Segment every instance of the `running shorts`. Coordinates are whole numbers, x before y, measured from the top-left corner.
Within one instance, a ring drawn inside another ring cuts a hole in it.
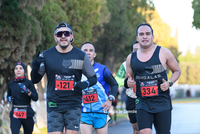
[[[112,102],[112,106],[115,107],[117,106],[117,102]]]
[[[57,111],[52,111],[48,113],[47,114],[47,126],[48,132],[57,132],[55,131],[63,132],[64,126],[65,128],[65,130],[72,130],[79,131],[80,123],[81,112],[81,108],[77,107],[76,108],[68,109],[64,111],[61,112]]]
[[[148,128],[152,129],[152,125],[153,123],[157,134],[170,134],[171,124],[171,110],[169,110],[157,113],[150,113],[144,110],[140,109],[136,111],[138,112],[137,113],[136,116],[139,129],[140,130],[147,128]]]
[[[132,123],[132,124],[137,122],[136,117],[135,102],[135,98],[132,98],[128,96],[126,103],[126,109],[128,113],[128,118],[129,116],[130,123]]]
[[[104,127],[110,122],[111,118],[108,116],[110,115],[98,113],[82,113],[81,116],[81,124],[83,124],[94,125],[92,126],[96,129],[100,129]]]

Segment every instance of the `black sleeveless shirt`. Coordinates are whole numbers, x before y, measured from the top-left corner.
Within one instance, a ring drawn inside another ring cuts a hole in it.
[[[166,91],[162,91],[159,84],[163,84],[162,79],[168,80],[167,77],[167,70],[165,70],[159,58],[160,46],[157,46],[152,56],[149,60],[145,62],[141,62],[137,57],[137,51],[132,53],[131,58],[131,67],[133,71],[134,75],[134,79],[136,82],[136,92],[137,98],[135,104],[136,102],[136,109],[142,109],[148,112],[152,113],[156,113],[172,109],[172,107],[169,89]]]

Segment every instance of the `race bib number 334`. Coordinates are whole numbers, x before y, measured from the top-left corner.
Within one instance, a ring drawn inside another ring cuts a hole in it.
[[[157,80],[153,80],[155,81],[146,81],[140,82],[140,85],[141,93],[143,97],[148,97],[157,96],[158,94],[158,89],[157,82],[158,84]]]

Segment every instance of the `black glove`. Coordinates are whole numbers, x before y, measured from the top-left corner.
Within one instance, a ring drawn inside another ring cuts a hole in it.
[[[46,60],[42,57],[39,57],[40,52],[39,50],[36,56],[35,57],[35,61],[34,59],[33,63],[36,67],[40,67],[40,64]]]
[[[74,91],[78,94],[82,94],[82,90],[88,87],[89,86],[89,82],[87,81],[88,82],[84,81],[84,82],[79,81],[75,84],[74,89]]]
[[[7,101],[10,103],[14,102],[13,101],[13,97],[12,96],[8,96]]]
[[[28,93],[26,94],[30,93],[30,90],[27,88],[26,87],[23,83],[18,83],[19,87],[20,85],[21,93]]]

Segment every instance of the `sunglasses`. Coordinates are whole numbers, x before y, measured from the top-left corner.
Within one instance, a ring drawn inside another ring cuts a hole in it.
[[[60,31],[56,33],[57,38],[58,37],[62,37],[63,33],[65,37],[69,37],[71,34],[71,32],[69,31]]]

